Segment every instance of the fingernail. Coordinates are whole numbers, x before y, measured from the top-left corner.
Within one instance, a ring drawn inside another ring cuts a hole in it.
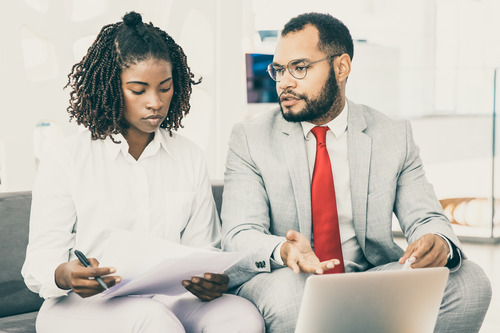
[[[187,281],[182,281],[182,285],[185,287],[189,286],[189,282]]]
[[[333,268],[334,267],[334,263],[330,262],[328,263],[327,263],[326,267],[329,268]]]
[[[116,280],[115,278],[115,283],[117,284],[121,282],[121,278],[117,278]]]
[[[117,270],[113,267],[111,267],[110,270],[110,274],[117,272],[115,271]]]
[[[197,283],[200,281],[198,277],[194,277],[193,279],[192,277],[192,282]]]
[[[204,278],[210,280],[212,277],[213,276],[209,273],[206,273],[204,277],[206,277]]]

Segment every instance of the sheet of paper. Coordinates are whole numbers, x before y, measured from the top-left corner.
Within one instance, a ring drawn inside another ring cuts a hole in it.
[[[185,246],[154,237],[134,233],[117,229],[111,231],[100,264],[102,266],[112,266],[116,268],[117,272],[122,278],[122,282],[102,293],[103,296],[111,297],[129,295],[142,295],[155,294],[176,295],[183,294],[186,290],[182,285],[180,281],[190,279],[194,276],[201,276],[205,273],[221,273],[245,257],[244,253],[213,251],[201,248],[196,248]]]
[[[103,294],[111,297],[129,295],[144,295],[153,294],[178,295],[187,291],[182,285],[181,281],[190,279],[194,276],[203,276],[205,272],[221,273],[236,263],[245,256],[240,253],[218,252],[201,252],[199,253],[191,253],[182,258],[172,258],[166,259],[150,270],[132,279],[123,281],[119,284],[103,292]]]
[[[121,276],[124,279],[130,280],[154,267],[167,258],[181,258],[193,253],[206,252],[210,252],[210,250],[199,248],[194,248],[160,238],[145,234],[116,228],[109,230],[109,235],[106,240],[102,257],[99,260],[101,266],[111,266],[116,268],[116,274]]]

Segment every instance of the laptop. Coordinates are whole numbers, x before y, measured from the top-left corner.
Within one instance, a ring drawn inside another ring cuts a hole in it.
[[[442,267],[407,270],[383,271],[339,274],[313,275],[308,278],[306,282],[295,333],[325,333],[329,332],[352,333],[368,332],[373,333],[433,333],[443,294],[448,279],[449,269]]]

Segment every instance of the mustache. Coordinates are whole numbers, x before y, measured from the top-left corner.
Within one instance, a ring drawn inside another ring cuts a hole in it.
[[[299,99],[308,100],[307,96],[306,96],[302,94],[295,93],[294,91],[290,90],[286,90],[279,94],[278,100],[281,101],[281,97],[284,93],[285,94],[291,95]]]

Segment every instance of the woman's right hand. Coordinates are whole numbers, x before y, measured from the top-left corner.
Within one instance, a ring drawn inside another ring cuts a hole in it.
[[[99,262],[93,258],[88,258],[89,262],[91,263],[91,267],[84,267],[77,258],[69,262],[63,263],[58,266],[55,272],[55,281],[57,286],[62,289],[71,289],[81,297],[89,297],[99,293],[104,290],[95,279],[90,279],[93,277],[101,277],[105,284],[109,287],[113,286],[121,281],[120,276],[111,276],[116,270],[112,267],[99,267]]]

